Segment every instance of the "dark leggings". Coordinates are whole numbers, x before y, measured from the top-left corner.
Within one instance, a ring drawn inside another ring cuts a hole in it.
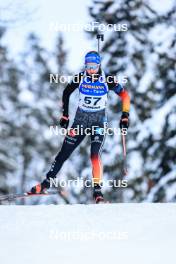
[[[101,114],[92,116],[92,120],[90,115],[87,119],[86,117],[87,114],[83,114],[78,111],[74,122],[71,128],[67,134],[65,138],[62,146],[61,149],[55,158],[54,162],[52,164],[50,169],[46,175],[48,179],[51,178],[55,178],[60,170],[63,164],[69,157],[76,148],[82,141],[85,137],[86,136],[84,128],[88,128],[90,130],[87,132],[91,132],[92,127],[96,126],[90,136],[91,140],[91,156],[92,170],[93,182],[96,183],[100,183],[102,176],[102,172],[103,170],[100,155],[101,157],[101,152],[104,141],[105,136],[102,129],[100,129],[104,127],[104,123],[102,120],[102,116],[104,117],[101,112]],[[74,129],[79,127],[81,123],[82,127],[83,125],[83,133],[75,134]],[[83,118],[82,122],[81,118]]]

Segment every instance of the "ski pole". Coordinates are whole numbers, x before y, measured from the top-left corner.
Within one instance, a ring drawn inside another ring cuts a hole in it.
[[[126,143],[126,139],[124,134],[122,133],[121,132],[122,137],[122,141],[123,153],[123,171],[124,175],[127,175],[128,174],[127,163],[127,158]]]
[[[98,53],[100,53],[100,40],[103,41],[104,41],[104,34],[97,34],[98,46]]]

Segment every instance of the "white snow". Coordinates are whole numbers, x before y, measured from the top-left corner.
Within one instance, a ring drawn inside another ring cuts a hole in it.
[[[67,264],[92,264],[97,263],[142,264],[157,264],[174,263],[175,255],[176,229],[176,204],[154,204],[143,203],[139,204],[117,204],[89,205],[29,206],[0,206],[0,257],[1,263],[12,264],[40,264],[58,263]]]

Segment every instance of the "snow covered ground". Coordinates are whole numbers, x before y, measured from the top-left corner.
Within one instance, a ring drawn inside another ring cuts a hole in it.
[[[152,204],[145,203],[141,204],[121,204],[81,205],[17,206],[0,206],[0,263],[7,264],[33,264],[37,263],[48,264],[53,264],[57,263],[68,264],[112,263],[127,264],[131,263],[138,264],[156,264],[175,263],[176,227],[176,204]]]

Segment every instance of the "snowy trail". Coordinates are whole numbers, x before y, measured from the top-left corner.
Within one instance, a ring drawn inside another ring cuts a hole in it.
[[[176,243],[176,204],[146,204],[116,204],[94,205],[80,205],[18,206],[0,206],[0,262],[4,264],[31,264],[39,263],[46,264],[53,263],[71,264],[94,263],[120,263],[127,264],[131,263],[138,264],[157,264],[174,263],[175,255],[174,251]]]

